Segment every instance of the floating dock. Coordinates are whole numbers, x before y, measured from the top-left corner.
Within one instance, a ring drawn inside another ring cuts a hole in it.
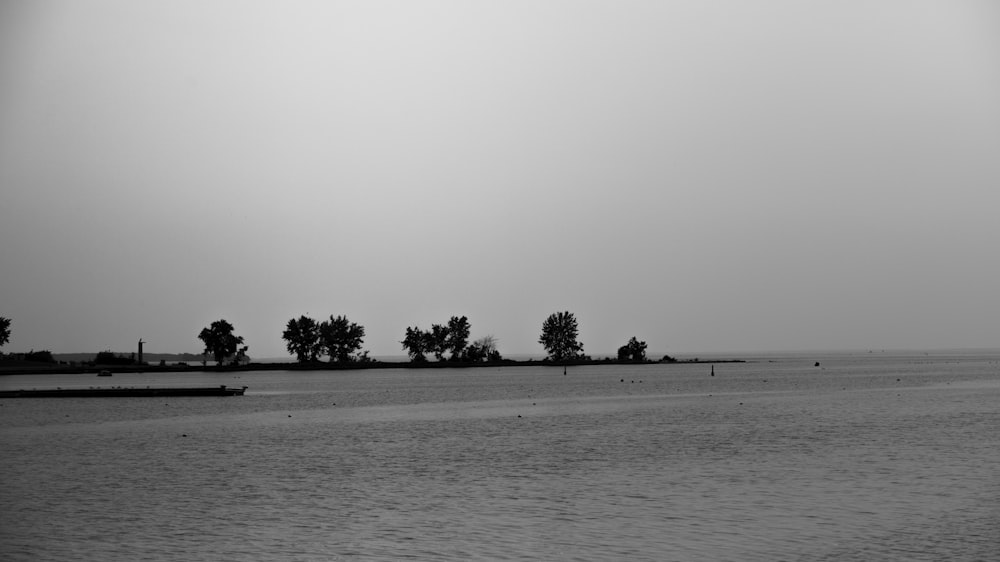
[[[0,391],[0,398],[33,398],[56,397],[152,397],[175,396],[243,396],[247,387],[230,388],[225,385],[221,385],[217,387],[173,387],[162,387],[158,388],[146,387],[104,387],[56,389],[8,390]]]

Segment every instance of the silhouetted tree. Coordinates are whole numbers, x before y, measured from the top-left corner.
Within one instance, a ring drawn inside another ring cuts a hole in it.
[[[645,351],[648,345],[644,341],[640,342],[633,336],[626,344],[618,349],[618,360],[621,361],[644,362],[646,359]]]
[[[438,324],[433,324],[430,331],[425,333],[428,340],[428,351],[433,353],[438,361],[444,360],[444,354],[447,350],[447,342],[449,334],[447,326],[443,326]]]
[[[470,362],[493,361],[500,361],[502,358],[496,347],[496,337],[489,335],[478,339],[468,346],[463,353],[463,359]]]
[[[433,345],[430,334],[421,330],[417,327],[407,327],[404,340],[400,342],[413,362],[422,362],[426,361],[426,353],[430,352]]]
[[[290,354],[294,354],[298,362],[309,362],[316,361],[321,352],[322,348],[320,341],[320,325],[313,319],[303,315],[298,319],[290,319],[282,336],[286,343],[286,348]]]
[[[578,331],[578,324],[574,315],[569,312],[552,313],[543,323],[541,336],[539,341],[549,354],[549,358],[555,361],[562,361],[583,358],[583,345],[577,341]]]
[[[221,365],[224,360],[228,357],[237,355],[238,351],[243,358],[249,346],[239,347],[244,341],[244,337],[233,335],[234,326],[222,318],[221,319],[212,323],[210,327],[203,329],[198,336],[205,344],[204,354],[212,354],[216,362]]]
[[[4,345],[9,342],[11,331],[10,329],[11,321],[9,318],[4,317],[0,317],[0,348]]]
[[[346,363],[367,360],[367,352],[359,356],[355,353],[361,348],[365,334],[364,327],[350,321],[344,316],[335,317],[331,315],[329,321],[323,321],[319,327],[319,334],[320,350],[329,356],[331,362]]]
[[[470,326],[467,317],[452,316],[446,325],[434,324],[429,331],[423,331],[417,327],[407,328],[406,336],[401,343],[408,352],[413,362],[425,361],[427,353],[433,353],[438,361],[445,361],[445,353],[449,353],[448,359],[454,361],[466,360],[465,351],[468,345]]]
[[[470,325],[466,316],[459,317],[453,316],[448,323],[444,340],[444,347],[451,352],[450,360],[461,360],[463,357],[463,353],[467,346],[470,330]]]

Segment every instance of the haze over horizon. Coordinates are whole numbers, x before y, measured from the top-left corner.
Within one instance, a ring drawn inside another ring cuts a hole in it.
[[[199,330],[222,317],[233,323],[254,358],[287,356],[280,334],[290,317],[343,315],[367,328],[364,347],[376,356],[401,355],[404,330],[468,315],[474,338],[494,334],[504,355],[544,355],[538,340],[542,322],[553,311],[575,312],[586,354],[608,354],[633,336],[668,354],[783,350],[1000,348],[1000,259],[1000,5],[990,1],[877,0],[865,3],[776,1],[550,2],[244,1],[8,0],[0,7],[0,315],[14,321],[6,352],[48,349],[54,352],[130,351],[141,336],[151,353],[200,352]]]

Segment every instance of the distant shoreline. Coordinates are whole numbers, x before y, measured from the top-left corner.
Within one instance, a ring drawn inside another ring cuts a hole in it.
[[[0,361],[0,375],[47,374],[95,374],[106,370],[112,374],[125,373],[230,372],[265,371],[344,371],[382,369],[409,369],[420,370],[504,367],[525,367],[534,366],[557,367],[600,365],[663,365],[733,363],[746,363],[741,359],[693,359],[689,360],[636,362],[612,360],[608,359],[559,362],[544,360],[505,360],[489,362],[468,362],[430,361],[417,363],[406,361],[376,361],[339,364],[324,362],[302,363],[253,363],[237,366],[210,366],[198,364],[178,365],[104,365],[84,366],[21,361]]]

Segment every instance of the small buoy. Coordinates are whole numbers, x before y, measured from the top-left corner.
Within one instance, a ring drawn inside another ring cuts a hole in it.
[[[819,367],[820,365],[820,363],[819,362],[815,362],[814,366]]]

